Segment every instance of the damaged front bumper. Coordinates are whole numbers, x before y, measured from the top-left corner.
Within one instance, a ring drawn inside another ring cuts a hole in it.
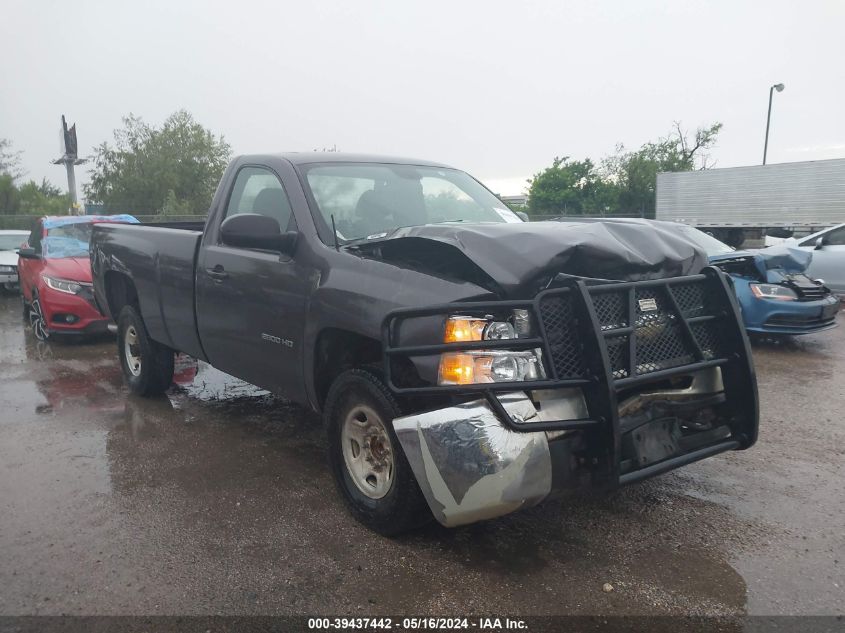
[[[538,504],[554,493],[565,494],[590,483],[590,467],[581,456],[585,449],[582,431],[518,431],[505,424],[484,398],[445,408],[394,419],[394,429],[422,491],[436,519],[444,526],[453,527],[492,518]],[[620,405],[621,454],[619,484],[631,483],[740,446],[740,442],[732,437],[731,428],[715,417],[715,406],[725,402],[720,368],[711,368],[691,375],[689,388],[649,391],[631,397]],[[530,426],[564,418],[577,419],[583,416],[585,403],[581,392],[570,388],[537,393],[511,392],[498,397],[514,424]]]
[[[538,503],[547,497],[552,489],[552,464],[546,432],[519,433],[506,428],[485,400],[481,399],[438,410],[394,420],[394,429],[418,482],[435,517],[444,526],[451,527],[496,517]],[[531,417],[537,413],[525,394],[511,394],[501,400],[510,415]]]
[[[389,315],[385,325],[386,371],[390,387],[398,394],[450,394],[452,405],[395,419],[393,427],[436,520],[450,527],[495,517],[536,504],[551,496],[586,488],[612,489],[728,450],[748,448],[756,440],[758,417],[756,384],[748,346],[731,290],[722,273],[711,269],[704,276],[589,286],[579,281],[566,288],[547,291],[519,307],[531,310],[540,325],[547,379],[521,385],[514,383],[440,387],[397,384],[396,358],[437,354],[454,344],[402,347],[396,322],[454,311],[490,310],[490,304],[464,304],[403,311]],[[548,302],[570,301],[568,320],[551,332],[552,316]],[[640,313],[637,305],[658,305],[660,315]],[[577,345],[560,338],[565,329],[572,329]],[[561,349],[579,356],[578,362],[561,356]],[[577,368],[564,376],[560,367]],[[611,314],[606,305],[617,306],[617,314]]]

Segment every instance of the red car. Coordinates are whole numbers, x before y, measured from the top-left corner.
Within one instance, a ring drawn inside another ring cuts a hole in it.
[[[94,302],[89,254],[89,244],[92,224],[102,222],[138,223],[137,219],[130,215],[100,216],[57,216],[40,218],[31,232],[27,242],[19,251],[18,270],[20,286],[24,305],[24,316],[31,325],[36,338],[42,341],[55,334],[90,334],[107,331],[108,320],[99,312]]]

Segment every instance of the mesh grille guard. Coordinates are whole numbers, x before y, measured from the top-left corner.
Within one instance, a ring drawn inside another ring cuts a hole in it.
[[[397,394],[445,394],[483,396],[505,425],[516,431],[587,429],[605,436],[618,455],[620,436],[616,394],[641,385],[712,367],[720,367],[733,426],[734,447],[746,448],[756,441],[758,414],[757,389],[749,345],[729,277],[715,267],[707,267],[698,275],[655,280],[587,285],[583,280],[571,280],[566,286],[543,291],[530,300],[450,303],[422,308],[400,309],[387,314],[382,326],[385,378],[390,389]],[[432,356],[447,352],[493,349],[523,350],[541,348],[546,380],[459,385],[402,386],[393,381],[395,359]],[[481,314],[514,309],[528,309],[540,334],[533,338],[403,346],[396,344],[400,324],[411,319],[464,313]],[[514,422],[496,397],[499,392],[580,387],[586,400],[589,418],[546,422]]]

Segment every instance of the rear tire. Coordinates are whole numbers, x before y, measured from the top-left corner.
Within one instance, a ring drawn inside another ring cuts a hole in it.
[[[397,535],[423,525],[432,519],[431,513],[393,429],[392,420],[402,414],[399,406],[383,382],[371,372],[359,368],[343,372],[333,383],[328,394],[324,410],[324,418],[328,434],[328,453],[330,466],[337,488],[352,514],[357,520],[376,532],[386,536]]]
[[[142,396],[153,396],[162,394],[171,386],[174,369],[174,352],[169,348],[151,339],[148,334],[140,314],[134,306],[128,305],[121,310],[118,320],[118,336],[117,340],[118,354],[125,379],[132,393]]]

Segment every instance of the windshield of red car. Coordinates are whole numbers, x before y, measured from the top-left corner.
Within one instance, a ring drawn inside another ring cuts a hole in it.
[[[89,223],[75,223],[48,229],[47,234],[42,241],[43,257],[50,259],[81,257],[89,257],[89,244],[93,225]]]

